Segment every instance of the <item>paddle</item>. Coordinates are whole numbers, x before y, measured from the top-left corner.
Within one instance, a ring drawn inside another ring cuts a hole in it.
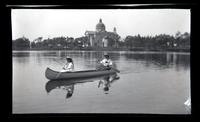
[[[59,64],[64,65],[63,61],[62,63],[53,58],[53,60]]]
[[[63,72],[60,71],[57,75],[56,78],[58,78]]]
[[[56,78],[58,78],[63,72],[60,71],[57,75]],[[60,64],[62,63],[60,62],[59,62],[53,58],[54,61]],[[62,64],[63,66],[63,63]]]
[[[117,69],[113,67],[110,68],[118,73],[119,73],[121,72]]]

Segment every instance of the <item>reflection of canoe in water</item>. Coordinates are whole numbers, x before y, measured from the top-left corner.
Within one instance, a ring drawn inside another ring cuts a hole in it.
[[[45,75],[47,79],[51,80],[66,79],[81,78],[97,77],[98,76],[111,75],[116,73],[116,71],[112,70],[113,69],[109,70],[90,70],[84,71],[68,72],[61,72],[63,73],[56,71],[52,70],[49,68],[47,68],[45,72]]]
[[[105,76],[98,77],[88,78],[79,78],[64,80],[51,80],[47,82],[45,88],[48,93],[52,90],[58,88],[56,87],[67,86],[74,85],[80,83],[93,82],[93,81],[105,79],[107,77],[113,77],[113,81],[115,79],[115,75],[111,76],[113,75],[107,75]]]

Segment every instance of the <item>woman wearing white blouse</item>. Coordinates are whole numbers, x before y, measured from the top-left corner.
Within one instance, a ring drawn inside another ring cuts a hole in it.
[[[63,68],[64,69],[60,71],[62,72],[70,72],[74,71],[74,67],[73,60],[70,58],[66,58],[67,61]]]

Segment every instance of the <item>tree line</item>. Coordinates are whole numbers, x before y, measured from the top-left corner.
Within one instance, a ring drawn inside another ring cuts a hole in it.
[[[158,35],[151,37],[153,36],[146,36],[146,37],[138,35],[136,36],[128,36],[124,39],[126,40],[120,44],[123,48],[124,47],[131,49],[140,49],[158,50],[175,49],[190,49],[190,34],[186,32],[182,34],[179,32],[177,32],[175,36],[168,35],[166,34],[162,34]]]
[[[116,48],[134,50],[156,50],[177,49],[190,49],[190,34],[186,32],[182,34],[178,31],[175,35],[175,36],[164,34],[157,35],[153,36],[142,36],[138,34],[139,35],[131,36],[126,36],[126,38],[122,40],[121,41],[119,37],[118,39],[107,38],[109,43],[108,48]],[[42,38],[44,37],[39,37],[32,41],[25,37],[22,37],[12,41],[12,48],[15,50],[40,49],[46,50],[59,49],[89,49],[91,48],[89,38],[85,36],[84,36],[77,38],[70,37],[66,37],[60,36],[62,37],[57,37],[45,39]]]

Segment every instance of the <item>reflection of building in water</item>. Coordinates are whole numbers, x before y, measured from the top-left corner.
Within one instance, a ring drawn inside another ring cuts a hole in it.
[[[166,55],[167,64],[171,64],[170,63],[176,64],[177,62],[177,54],[173,53],[174,54],[168,53]]]
[[[173,53],[173,63],[176,64],[177,60],[177,54]]]
[[[169,53],[166,54],[166,59],[168,65],[171,61],[172,57],[173,56]]]
[[[96,31],[86,31],[85,34],[89,39],[90,43],[91,46],[98,47],[105,47],[114,46],[116,47],[118,45],[117,42],[119,39],[120,38],[116,31],[116,29],[114,26],[113,32],[110,32],[106,31],[106,28],[102,21],[102,19],[100,19],[98,24],[96,26]]]

